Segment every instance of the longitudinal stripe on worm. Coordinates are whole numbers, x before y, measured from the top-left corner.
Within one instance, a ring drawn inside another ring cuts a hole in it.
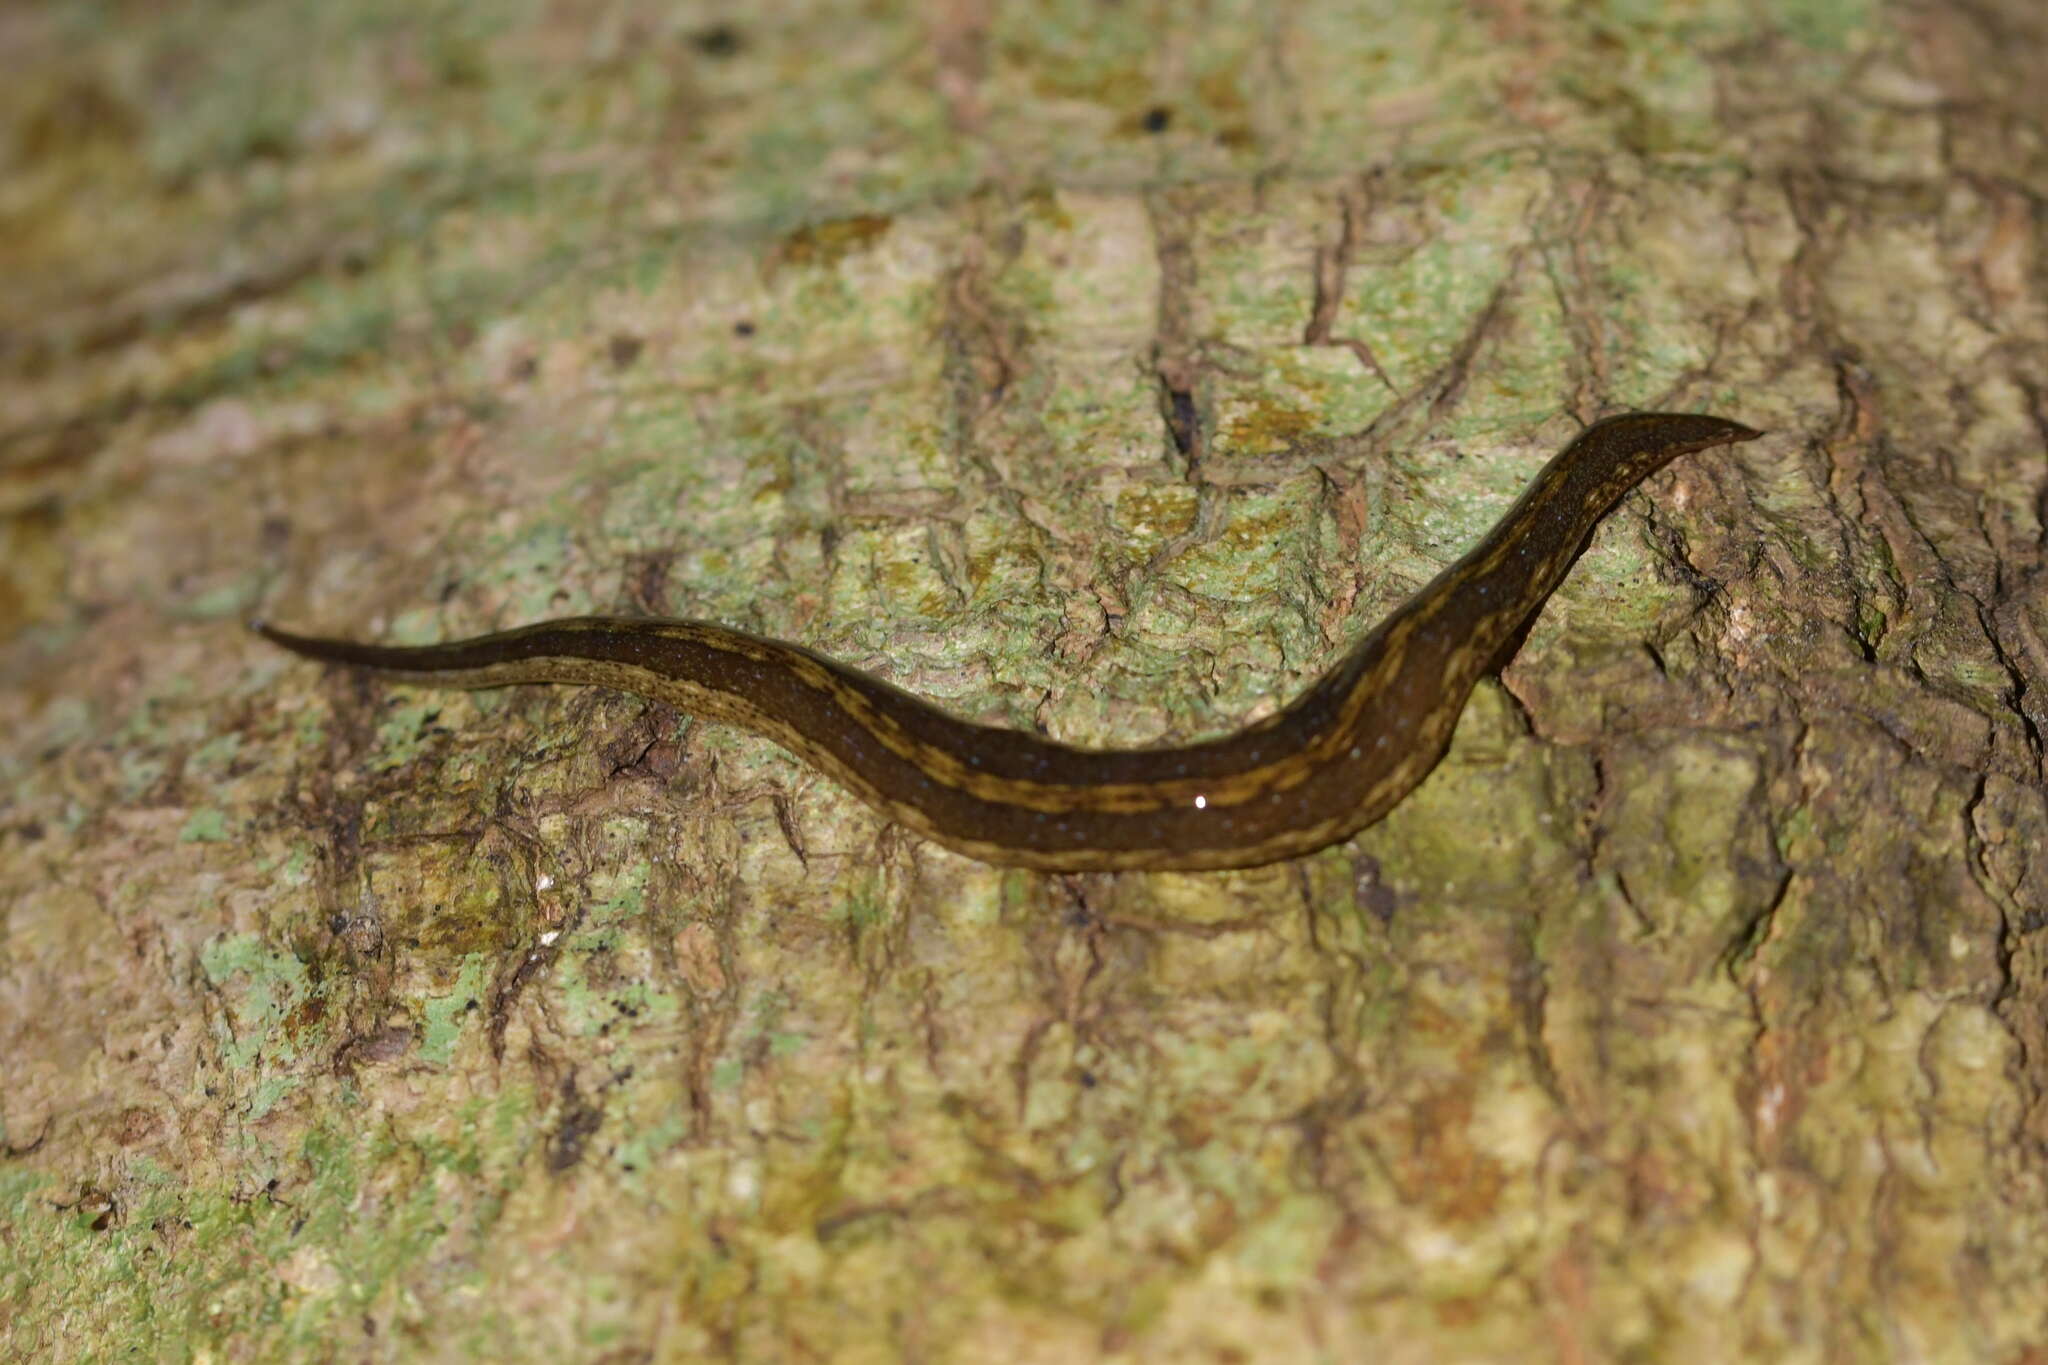
[[[1208,869],[1258,865],[1302,854],[1348,836],[1386,814],[1438,764],[1471,691],[1563,580],[1599,522],[1629,490],[1679,455],[1757,438],[1759,431],[1713,416],[1637,412],[1596,422],[1550,461],[1480,543],[1390,614],[1348,654],[1284,709],[1232,733],[1191,743],[1121,750],[1084,749],[1025,732],[965,722],[882,680],[803,648],[699,621],[606,617],[566,618],[446,644],[400,647],[305,636],[252,622],[267,639],[309,658],[457,688],[490,688],[528,682],[611,686],[759,732],[830,775],[887,816],[955,850],[991,862],[1051,870]]]

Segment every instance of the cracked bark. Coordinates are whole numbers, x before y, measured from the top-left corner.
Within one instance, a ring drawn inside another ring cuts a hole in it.
[[[1350,22],[1301,6],[1247,37],[1210,20],[1070,35],[968,2],[763,28],[560,13],[490,36],[429,16],[360,47],[310,40],[296,11],[241,6],[204,39],[139,15],[114,32],[10,22],[8,231],[0,236],[0,1141],[0,1355],[192,1349],[220,1356],[793,1357],[1296,1358],[2035,1359],[2048,1349],[2048,801],[2048,339],[2038,5],[1896,6],[1841,34],[1698,14],[1684,32],[1527,10]],[[711,615],[843,653],[980,717],[1124,744],[1225,726],[1269,708],[1468,542],[1575,423],[1618,405],[1722,410],[1773,432],[1742,452],[1681,463],[1628,502],[1464,725],[1446,766],[1383,825],[1317,858],[1229,877],[1024,878],[967,864],[894,832],[766,746],[626,699],[561,691],[458,698],[327,676],[263,653],[234,624],[255,605],[341,629],[418,637],[585,609]]]

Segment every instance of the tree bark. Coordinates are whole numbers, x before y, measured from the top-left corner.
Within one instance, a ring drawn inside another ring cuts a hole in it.
[[[2042,263],[2048,23],[2033,0],[1853,9],[1017,6],[965,0],[915,10],[782,5],[755,18],[657,8],[176,7],[170,15],[59,7],[5,18],[0,228],[0,1353],[8,1358],[2048,1360],[2048,796],[2048,295]],[[1614,514],[1429,780],[1384,822],[1317,856],[1240,874],[1054,877],[988,868],[910,838],[760,739],[595,689],[452,694],[321,672],[249,637],[241,618],[410,642],[594,610],[703,617],[819,647],[970,715],[1100,745],[1209,734],[1267,712],[1478,536],[1578,424],[1627,407],[1706,410],[1768,429],[1766,440],[1679,461]]]

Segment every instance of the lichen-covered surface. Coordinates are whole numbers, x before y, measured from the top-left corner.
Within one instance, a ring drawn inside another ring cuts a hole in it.
[[[2048,828],[2040,750],[2048,715],[2048,296],[2042,263],[2048,32],[2037,6],[1369,4],[496,5],[17,6],[0,26],[0,1355],[28,1359],[1994,1361],[2048,1360]],[[1262,713],[1480,532],[1575,423],[1622,405],[1708,409],[1771,429],[1766,441],[1681,462],[1613,517],[1498,686],[1476,696],[1446,765],[1380,827],[1299,863],[1239,874],[1061,878],[995,871],[905,837],[765,743],[617,695],[564,689],[456,696],[322,673],[246,636],[242,616],[410,641],[592,609],[704,616],[807,642],[974,714],[1102,744],[1208,732]]]

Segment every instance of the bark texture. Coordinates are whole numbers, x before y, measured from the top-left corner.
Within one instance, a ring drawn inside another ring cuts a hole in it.
[[[2038,4],[1088,4],[455,6],[286,0],[262,6],[40,5],[0,20],[0,763],[0,1357],[660,1360],[2048,1360],[2048,268],[2048,20]],[[594,610],[712,617],[841,655],[967,712],[1102,744],[1213,732],[1282,699],[1481,531],[1576,424],[1621,407],[1692,407],[1770,429],[1764,442],[1680,462],[1612,518],[1503,677],[1474,698],[1447,763],[1385,823],[1324,854],[1245,874],[1056,878],[988,869],[903,836],[763,742],[615,695],[559,688],[464,697],[321,674],[243,633],[242,616],[409,641]]]

